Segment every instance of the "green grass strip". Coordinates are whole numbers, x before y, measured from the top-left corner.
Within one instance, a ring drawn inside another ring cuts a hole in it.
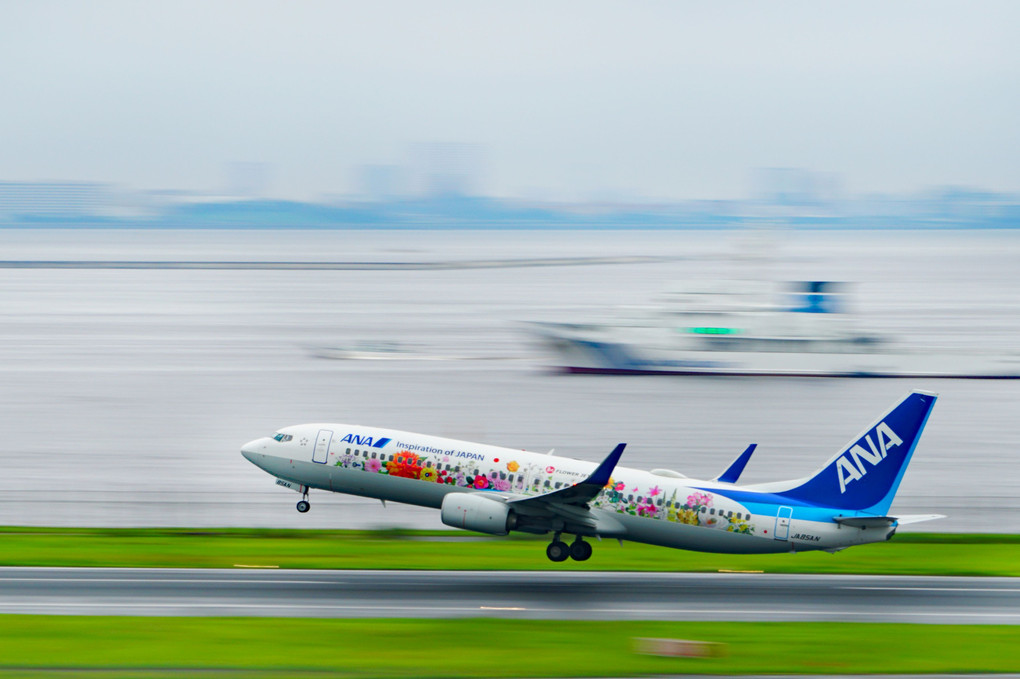
[[[0,528],[0,566],[192,567],[227,568],[258,567],[333,569],[587,570],[705,572],[750,570],[775,573],[880,574],[995,576],[1020,576],[1020,535],[904,534],[884,543],[854,547],[835,554],[821,552],[763,555],[723,555],[698,553],[609,540],[594,543],[594,555],[590,561],[553,564],[544,555],[546,539],[518,538],[491,538],[453,531],[355,531],[216,529]]]
[[[943,673],[1016,672],[1020,667],[1020,626],[988,626],[834,623],[614,622],[474,619],[428,620],[387,619],[379,620],[254,618],[166,618],[0,615],[0,674],[26,676],[66,675],[69,670],[96,676],[166,676],[187,671],[193,674],[234,672],[249,676],[313,676],[328,672],[361,677],[526,677],[635,676],[656,674]],[[668,658],[636,654],[633,645],[634,637],[694,639],[724,644],[724,656],[716,658]]]

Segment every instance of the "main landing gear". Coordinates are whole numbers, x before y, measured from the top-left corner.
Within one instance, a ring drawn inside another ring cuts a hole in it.
[[[296,507],[297,511],[301,513],[305,513],[309,511],[310,507],[310,504],[307,499],[308,497],[308,491],[307,487],[303,489],[302,499],[297,503]]]
[[[546,552],[549,559],[554,562],[564,562],[567,558],[571,558],[577,561],[585,561],[591,557],[593,550],[591,544],[583,540],[580,535],[576,536],[574,542],[569,545],[560,539],[560,532],[554,534],[553,540],[548,546]]]

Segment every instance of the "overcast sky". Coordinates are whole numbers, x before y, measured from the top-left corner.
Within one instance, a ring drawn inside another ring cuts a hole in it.
[[[268,168],[268,195],[300,199],[358,192],[359,165],[407,163],[421,143],[460,142],[477,145],[481,156],[478,188],[489,195],[574,199],[602,195],[668,199],[744,197],[750,192],[753,168],[794,166],[837,174],[847,192],[906,191],[947,184],[1020,192],[1020,2],[972,2],[505,2],[61,2],[0,0],[0,181],[73,180],[111,182],[135,189],[220,190],[228,183],[230,163],[256,163]]]

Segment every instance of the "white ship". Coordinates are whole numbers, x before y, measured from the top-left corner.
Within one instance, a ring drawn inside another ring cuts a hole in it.
[[[757,281],[729,281],[691,287],[669,294],[664,304],[629,319],[617,319],[604,323],[532,323],[532,329],[555,356],[555,365],[570,372],[616,374],[714,374],[743,375],[1002,378],[1020,378],[1020,355],[937,352],[906,349],[877,333],[861,328],[857,318],[844,312],[842,284],[820,281],[793,283],[788,290],[778,292],[773,284]]]

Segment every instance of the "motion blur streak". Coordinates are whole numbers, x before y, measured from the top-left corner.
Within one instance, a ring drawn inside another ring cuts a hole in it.
[[[409,617],[434,618],[467,616],[583,620],[694,620],[895,622],[1020,625],[1019,591],[1011,578],[927,577],[903,583],[901,577],[864,576],[708,574],[475,571],[242,571],[206,569],[0,569],[0,613],[131,615],[347,617]]]
[[[0,269],[0,409],[5,427],[0,452],[0,524],[128,526],[440,527],[434,513],[340,496],[313,495],[314,510],[303,516],[293,511],[293,497],[237,455],[237,448],[255,434],[297,421],[344,421],[398,428],[595,460],[617,441],[628,440],[628,462],[637,468],[671,468],[695,476],[712,475],[752,441],[759,446],[743,477],[748,484],[776,479],[764,473],[785,465],[787,478],[809,473],[820,458],[857,433],[857,423],[873,417],[876,403],[891,403],[911,388],[941,392],[939,411],[897,497],[893,513],[946,513],[950,518],[918,528],[996,532],[1020,530],[1020,480],[1014,472],[1020,381],[568,376],[545,370],[546,358],[519,322],[618,318],[617,305],[648,304],[672,281],[754,277],[775,280],[836,280],[854,284],[853,308],[862,324],[909,346],[938,345],[964,351],[1000,353],[1015,350],[1020,328],[1020,235],[1008,232],[950,233],[893,232],[789,233],[775,257],[732,259],[734,236],[691,232],[367,232],[1,231],[0,235],[5,260],[264,261],[454,262],[443,269],[329,271]],[[669,256],[669,259],[536,267],[456,268],[455,262],[604,256]]]

